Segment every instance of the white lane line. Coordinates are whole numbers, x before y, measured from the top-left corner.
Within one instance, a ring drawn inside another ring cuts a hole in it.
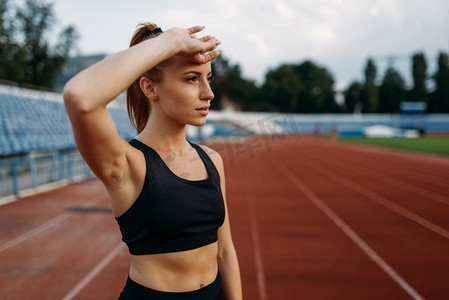
[[[436,176],[420,172],[414,171],[410,169],[406,169],[397,167],[390,164],[388,164],[387,169],[384,165],[379,168],[369,165],[368,166],[360,162],[356,163],[348,159],[339,159],[359,167],[377,171],[380,172],[384,172],[380,169],[386,168],[385,172],[386,171],[392,174],[403,176],[434,185],[438,185],[442,187],[446,187],[449,185],[449,181],[441,179],[441,178]]]
[[[249,215],[251,232],[252,239],[254,247],[254,256],[257,275],[257,280],[259,293],[260,297],[259,299],[264,300],[268,299],[266,288],[265,278],[260,247],[260,241],[258,228],[257,221],[255,213],[255,209],[254,198],[252,188],[250,191],[251,194],[248,200]]]
[[[356,163],[348,157],[342,159],[340,155],[339,159],[348,163],[359,166],[372,169],[376,169],[380,171],[388,165],[388,172],[398,175],[401,175],[413,178],[418,180],[427,182],[431,184],[439,185],[443,187],[447,187],[449,185],[449,181],[443,175],[439,176],[432,173],[430,174],[426,172],[423,174],[424,170],[420,171],[415,171],[414,169],[406,168],[402,165],[403,166],[392,165],[390,161],[379,164],[374,167],[370,165],[368,166],[364,164],[369,162],[374,158],[368,158],[364,157],[361,162],[360,160]],[[416,157],[405,156],[407,160],[411,159],[416,159]],[[347,153],[348,149],[339,152]],[[407,155],[408,153],[401,152],[400,155],[404,154]],[[404,156],[399,158],[401,158],[405,163]],[[429,161],[422,162],[425,164]],[[385,156],[386,153],[381,153]],[[443,157],[438,159],[443,160]],[[370,149],[375,149],[371,147]],[[378,157],[376,155],[376,160]],[[444,165],[441,167],[444,168]]]
[[[37,235],[51,228],[64,221],[70,217],[74,214],[68,214],[64,213],[55,217],[33,229],[26,232],[9,241],[5,243],[0,246],[0,252],[4,251],[19,244],[24,241]],[[104,199],[104,196],[99,196],[91,200],[82,203],[83,206],[89,207],[94,205]]]
[[[82,279],[72,290],[63,297],[63,300],[68,300],[72,299],[90,283],[108,264],[124,249],[124,245],[121,241],[119,245],[118,245],[105,257]]]
[[[67,218],[71,216],[67,214],[63,214],[54,218],[27,232],[0,246],[0,252],[1,252],[17,245],[22,242],[39,234],[53,227],[67,219]]]
[[[406,281],[365,242],[334,212],[317,196],[287,168],[284,165],[276,164],[279,170],[285,174],[295,186],[299,189],[324,213],[359,247],[385,272],[406,292],[414,299],[424,299],[421,295],[410,286]]]
[[[372,159],[378,159],[378,155],[380,154],[386,157],[387,156],[393,160],[400,160],[407,164],[411,161],[415,161],[424,164],[428,164],[430,163],[435,164],[443,168],[449,167],[449,160],[445,157],[439,155],[435,155],[428,153],[411,152],[407,152],[402,150],[391,148],[379,147],[375,147],[360,145],[345,143],[327,143],[326,147],[331,146],[334,153],[336,151],[335,146],[338,145],[339,151],[347,152],[356,152],[355,155],[359,155],[360,153],[369,154]],[[443,175],[440,177],[444,178],[447,177]],[[418,169],[420,167],[415,165]]]
[[[337,173],[309,161],[306,163],[312,165],[315,170],[322,173],[343,185],[376,202],[407,218],[444,237],[449,239],[449,231],[446,230],[426,219],[416,214],[393,202],[358,184],[353,182]]]
[[[342,168],[346,168],[354,172],[370,178],[404,190],[436,201],[444,204],[449,205],[449,198],[439,194],[407,183],[401,180],[395,179],[383,173],[376,171],[371,170],[365,167],[358,165],[357,168],[351,168],[346,165]],[[329,163],[337,166],[342,167],[334,162],[326,161]],[[363,171],[359,170],[363,168]]]

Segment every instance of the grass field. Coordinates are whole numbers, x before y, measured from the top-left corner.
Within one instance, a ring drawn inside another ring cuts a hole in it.
[[[392,148],[410,151],[429,153],[449,156],[449,136],[430,136],[414,139],[404,139],[372,138],[352,138],[340,139],[339,141],[382,147]]]

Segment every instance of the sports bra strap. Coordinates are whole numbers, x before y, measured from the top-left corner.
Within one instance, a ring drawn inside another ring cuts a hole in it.
[[[216,167],[209,155],[208,155],[202,147],[196,144],[189,142],[189,143],[197,152],[204,163],[210,175],[215,182],[219,187],[220,185],[220,176]]]

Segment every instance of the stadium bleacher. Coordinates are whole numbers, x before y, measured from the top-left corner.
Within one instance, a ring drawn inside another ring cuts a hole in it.
[[[32,97],[29,93],[31,91],[17,90],[10,92],[7,88],[6,91],[0,90],[0,157],[14,155],[23,155],[32,152],[57,151],[76,148],[71,125],[62,100],[62,95],[55,94],[51,97],[39,96],[39,92],[34,93]],[[242,136],[242,131],[215,121],[208,120],[205,130],[200,131],[196,129],[188,130],[188,140],[197,141],[202,139],[220,136]],[[131,126],[125,107],[110,107],[109,110],[116,124],[120,136],[128,141],[136,135],[135,129]]]
[[[13,87],[0,86],[0,201],[12,195],[17,196],[21,193],[36,189],[40,186],[57,182],[73,182],[93,175],[76,149],[71,125],[64,106],[61,94],[27,90]],[[135,131],[128,119],[126,109],[112,106],[109,110],[118,127],[119,135],[128,140],[135,136]]]
[[[70,123],[64,107],[61,94],[54,94],[49,97],[43,93],[7,87],[0,89],[0,157],[5,156],[25,154],[32,152],[38,152],[71,149],[76,148]],[[449,115],[420,115],[419,117],[396,115],[305,115],[278,114],[268,117],[264,115],[254,116],[254,114],[238,113],[233,114],[234,122],[237,126],[231,126],[229,121],[219,112],[215,112],[210,117],[206,125],[202,130],[192,129],[187,131],[189,140],[197,141],[222,136],[232,137],[245,135],[252,132],[251,128],[247,131],[241,125],[247,123],[255,127],[256,120],[266,118],[283,127],[286,133],[295,134],[315,134],[318,127],[322,134],[337,131],[339,136],[356,136],[362,133],[365,126],[382,125],[393,127],[408,128],[416,126],[428,133],[449,133]],[[111,107],[109,110],[117,126],[120,136],[128,140],[135,136],[135,129],[131,126],[125,107]]]
[[[0,85],[0,204],[12,196],[16,197],[52,183],[63,183],[76,181],[93,175],[77,150],[70,122],[66,112],[61,94],[29,90]],[[193,127],[188,128],[187,136],[189,140],[195,141],[223,135],[230,136],[242,134],[230,126],[224,125],[210,120],[207,125],[201,129]],[[115,122],[120,136],[128,141],[137,135],[129,120],[126,108],[118,106],[114,103],[107,108]]]
[[[388,126],[394,128],[416,128],[422,130],[426,133],[437,134],[449,133],[449,115],[445,114],[431,114],[415,116],[411,115],[370,114],[364,115],[351,115],[345,114],[327,115],[324,114],[320,115],[279,115],[274,121],[281,125],[289,132],[293,134],[314,134],[318,126],[321,134],[328,134],[334,131],[341,137],[359,137],[363,136],[363,129],[369,126],[378,125]]]
[[[76,148],[73,136],[72,129],[61,98],[59,102],[42,99],[37,99],[12,93],[0,92],[0,156],[4,156],[20,154],[24,154],[35,151],[50,151]],[[130,139],[135,135],[135,131],[130,124],[125,110],[118,108],[111,108],[110,111],[118,127],[120,135],[126,139]]]

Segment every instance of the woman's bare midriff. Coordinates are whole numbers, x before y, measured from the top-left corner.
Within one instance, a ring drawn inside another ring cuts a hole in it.
[[[146,255],[131,255],[131,264],[129,276],[134,281],[142,285],[158,291],[173,292],[185,292],[199,289],[213,282],[217,276],[218,268],[217,258],[218,246],[217,242],[204,246],[196,249],[178,252]]]

